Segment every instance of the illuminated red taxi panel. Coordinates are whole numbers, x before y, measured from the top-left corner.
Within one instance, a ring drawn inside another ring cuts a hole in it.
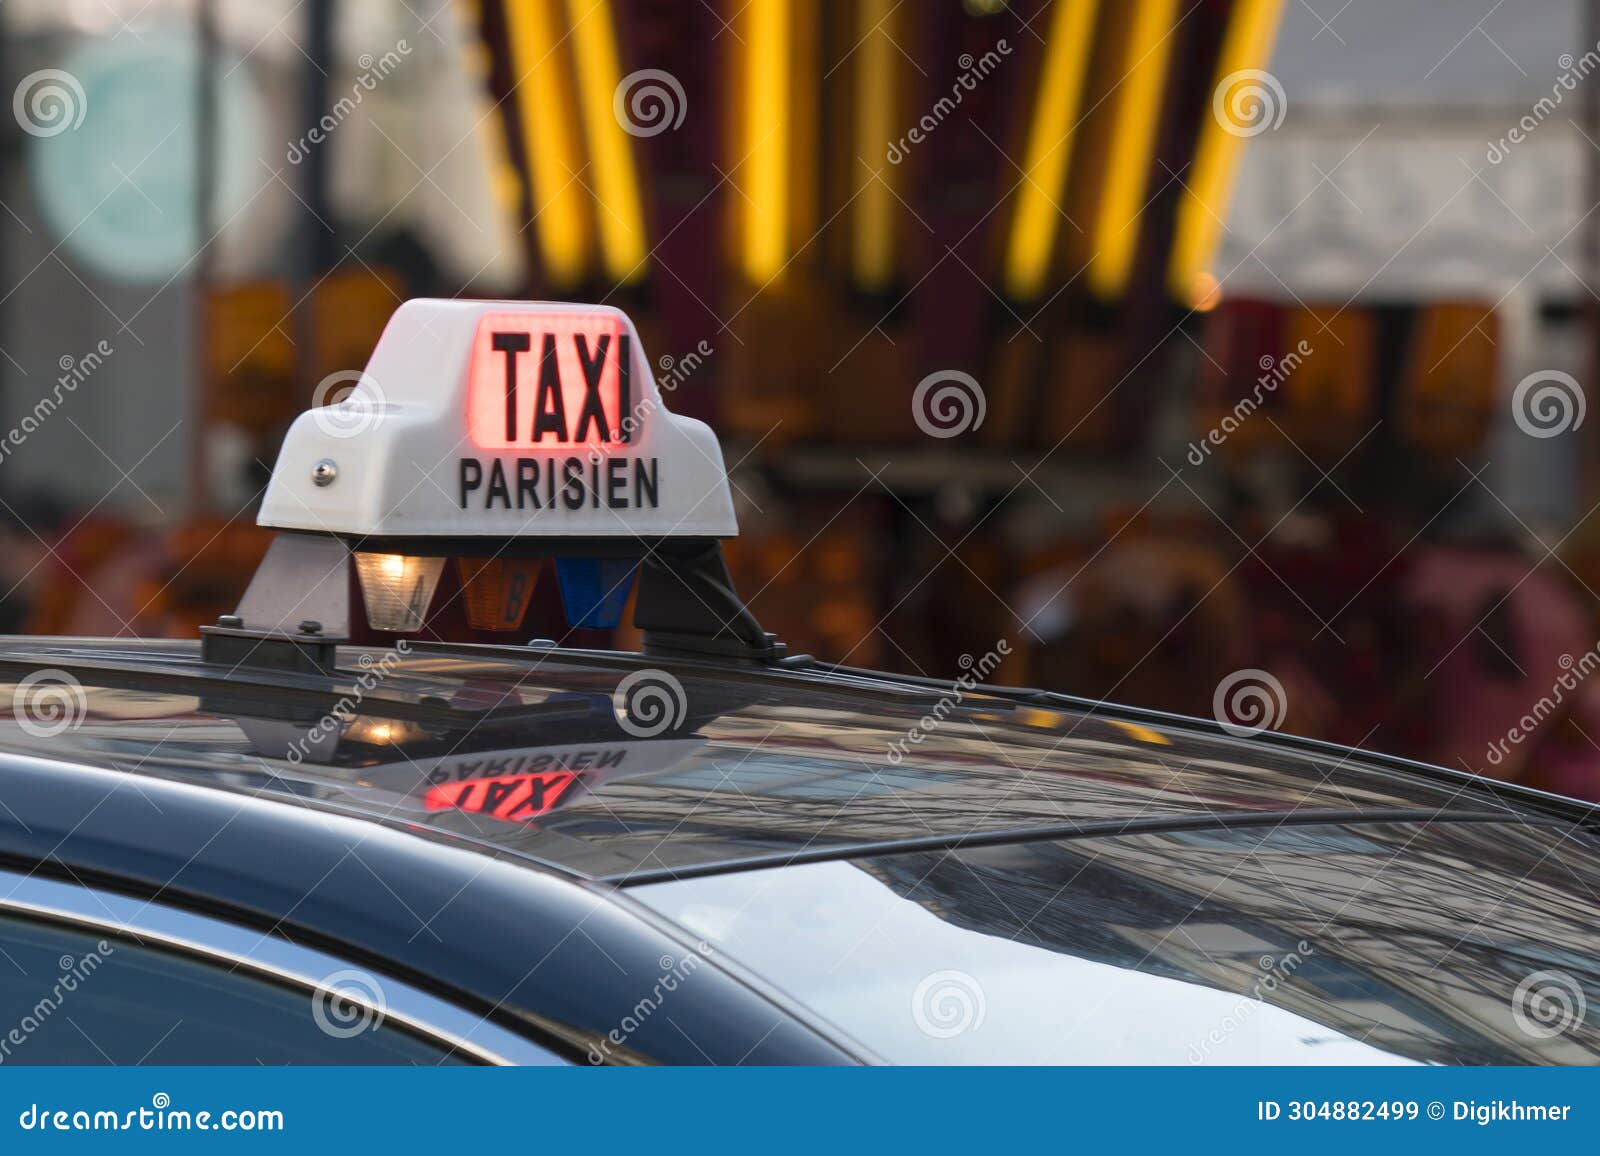
[[[472,346],[467,399],[468,436],[476,447],[487,450],[571,449],[575,447],[628,443],[634,422],[625,421],[633,407],[631,340],[625,321],[615,312],[582,313],[521,311],[489,313],[479,319]]]

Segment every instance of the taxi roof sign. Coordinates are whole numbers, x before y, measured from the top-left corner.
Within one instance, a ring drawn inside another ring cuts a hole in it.
[[[342,402],[304,412],[289,430],[263,501],[258,523],[273,528],[380,538],[723,538],[738,534],[719,442],[705,423],[668,412],[633,324],[621,310],[600,305],[419,299],[403,303],[392,316],[365,369]]]
[[[406,302],[393,314],[364,372],[330,378],[356,381],[348,397],[300,415],[287,434],[257,521],[279,531],[234,612],[201,629],[203,662],[332,675],[338,663],[337,645],[358,635],[423,633],[449,644],[430,608],[448,566],[458,576],[458,594],[470,632],[518,630],[540,569],[525,560],[552,557],[569,626],[603,628],[615,625],[630,597],[645,651],[775,662],[786,648],[760,625],[735,591],[719,539],[738,533],[720,446],[709,426],[667,411],[632,322],[617,308],[553,303],[424,301]]]

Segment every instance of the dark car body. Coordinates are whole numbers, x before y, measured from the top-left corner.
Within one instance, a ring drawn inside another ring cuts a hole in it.
[[[684,1063],[1374,1061],[1447,1062],[1594,1061],[1600,1039],[1581,1014],[1553,1030],[1528,985],[1552,970],[1571,980],[1570,1000],[1600,994],[1598,838],[1585,805],[1462,774],[1270,734],[1240,738],[1213,725],[1029,692],[907,679],[798,661],[761,663],[505,646],[342,647],[332,676],[205,663],[191,643],[17,638],[0,647],[0,689],[14,709],[0,718],[0,917],[26,929],[58,923],[170,959],[195,960],[315,998],[320,968],[344,965],[383,987],[390,1021],[437,1060]],[[646,669],[682,689],[682,711],[658,734],[625,725],[613,697],[623,679]],[[143,1062],[251,1062],[251,1042],[175,1028]],[[325,1032],[315,1056],[277,1040],[274,1057],[379,1062]],[[32,985],[13,978],[0,994],[25,1011]],[[30,1039],[14,1062],[56,1054]],[[164,982],[154,963],[139,982]]]

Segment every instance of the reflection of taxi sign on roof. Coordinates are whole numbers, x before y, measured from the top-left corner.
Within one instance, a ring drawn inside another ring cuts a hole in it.
[[[577,777],[573,771],[561,771],[538,774],[518,774],[471,780],[429,788],[423,799],[428,810],[457,809],[488,814],[503,820],[526,822],[545,814],[557,804]]]
[[[638,575],[634,622],[645,631],[646,648],[770,657],[781,649],[759,627],[732,590],[718,540],[738,533],[720,447],[707,425],[666,411],[633,323],[616,308],[566,304],[415,300],[396,310],[351,394],[337,405],[305,412],[289,430],[262,505],[259,524],[281,530],[237,611],[204,632],[208,659],[329,670],[333,644],[367,630],[408,633],[422,630],[448,564],[467,623],[475,631],[516,631],[541,573],[551,561],[572,626],[615,626]],[[362,599],[358,615],[348,596],[352,570]]]

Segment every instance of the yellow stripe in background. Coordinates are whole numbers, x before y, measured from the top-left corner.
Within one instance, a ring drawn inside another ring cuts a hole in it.
[[[859,0],[857,37],[861,44],[855,54],[856,98],[854,102],[855,147],[851,167],[855,175],[856,194],[852,202],[851,272],[857,285],[870,292],[883,291],[893,278],[894,168],[887,160],[888,146],[895,133],[896,88],[898,55],[893,43],[895,0]]]
[[[557,289],[579,282],[590,268],[590,238],[586,189],[580,179],[583,161],[574,129],[576,119],[560,47],[562,38],[556,0],[506,0],[504,10],[515,94],[531,183],[533,222],[545,279]]]
[[[1115,86],[1108,97],[1109,125],[1101,171],[1087,178],[1100,181],[1093,217],[1086,224],[1089,252],[1086,280],[1091,293],[1103,300],[1119,299],[1128,289],[1138,248],[1140,218],[1144,208],[1157,138],[1179,0],[1126,0],[1112,15],[1122,22],[1112,82]]]
[[[606,276],[619,284],[640,282],[647,272],[648,256],[642,204],[632,140],[615,115],[614,99],[621,82],[615,25],[609,0],[567,0],[583,125],[591,166],[588,182],[598,203],[595,218]]]
[[[780,275],[789,257],[791,97],[790,0],[748,0],[742,23],[745,44],[743,142],[740,184],[748,201],[742,207],[740,258],[745,274],[752,281],[762,285]]]
[[[812,14],[816,6],[796,5],[790,0],[788,65],[791,84],[787,103],[794,122],[789,134],[787,170],[789,193],[785,247],[787,258],[797,258],[816,237],[820,207],[822,154],[821,47],[822,19]]]
[[[1090,53],[1098,0],[1055,0],[1025,149],[1024,178],[1018,186],[1004,264],[1004,283],[1009,296],[1025,300],[1038,296],[1047,281],[1064,217],[1061,210],[1072,153],[1072,135],[1078,121],[1085,76]]]
[[[1217,284],[1211,269],[1217,253],[1239,163],[1248,135],[1226,130],[1213,113],[1214,92],[1226,77],[1245,70],[1265,70],[1270,62],[1283,8],[1282,0],[1235,0],[1218,58],[1212,89],[1206,93],[1194,158],[1177,211],[1168,277],[1169,290],[1182,305],[1204,307]],[[1268,95],[1271,103],[1265,114],[1275,117],[1281,112],[1276,95]]]

